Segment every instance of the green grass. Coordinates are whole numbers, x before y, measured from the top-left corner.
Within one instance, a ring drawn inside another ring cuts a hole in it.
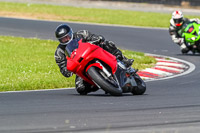
[[[140,70],[144,70],[145,68],[149,68],[155,65],[156,64],[156,60],[154,58],[147,56],[145,56],[145,54],[141,52],[138,52],[126,50],[122,50],[122,52],[126,57],[130,59],[134,59],[134,62],[132,67],[134,67],[136,69]]]
[[[136,26],[165,27],[169,27],[169,21],[171,17],[171,14],[154,13],[148,12],[127,11],[123,10],[114,10],[104,9],[84,8],[72,7],[51,5],[41,4],[34,4],[16,3],[4,2],[0,2],[0,6],[1,10],[0,9],[1,16],[7,14],[7,16],[14,16],[21,17],[23,16],[31,18],[42,19],[54,20],[71,21],[79,21],[84,22],[99,23],[114,24],[125,25]],[[185,16],[191,18],[196,17],[194,16]]]
[[[57,65],[55,62],[54,55],[55,50],[59,42],[50,40],[42,40],[30,38],[12,37],[4,36],[0,36],[0,76],[0,91],[10,91],[27,90],[46,89],[55,88],[59,88],[74,87],[74,82],[75,76],[70,78],[66,78],[61,74]],[[135,60],[133,67],[141,69],[152,66],[156,62],[154,58],[144,56],[144,54],[139,52],[128,51],[123,50],[126,56],[130,58],[134,58]]]

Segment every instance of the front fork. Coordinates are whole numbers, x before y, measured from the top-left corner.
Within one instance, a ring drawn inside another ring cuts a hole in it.
[[[99,61],[96,61],[96,63],[99,63],[102,68],[102,70],[106,75],[108,78],[112,75]]]

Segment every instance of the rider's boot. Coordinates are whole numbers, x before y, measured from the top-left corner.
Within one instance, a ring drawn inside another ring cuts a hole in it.
[[[186,54],[190,51],[188,49],[181,49],[182,54]]]
[[[123,57],[122,61],[125,65],[127,68],[132,66],[132,65],[134,61],[134,59],[130,59],[126,58],[123,54],[122,56]]]
[[[125,57],[119,49],[116,49],[114,53],[114,54],[116,57],[118,59],[124,63],[126,67],[128,67],[132,66],[132,65],[134,61],[134,59],[129,59]]]
[[[194,55],[197,51],[197,46],[195,45],[193,45],[191,50]]]

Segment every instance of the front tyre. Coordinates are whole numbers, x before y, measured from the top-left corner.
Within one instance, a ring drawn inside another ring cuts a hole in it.
[[[102,89],[107,93],[109,93],[114,96],[120,96],[122,95],[122,91],[121,87],[117,84],[117,82],[114,77],[106,77],[106,76],[101,69],[92,66],[92,67],[89,68],[87,72],[88,72],[88,74],[91,78],[93,81],[94,82]]]

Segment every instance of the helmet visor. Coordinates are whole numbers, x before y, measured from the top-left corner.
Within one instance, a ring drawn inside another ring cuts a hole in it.
[[[65,45],[69,43],[69,41],[70,43],[73,38],[73,34],[74,33],[70,32],[68,34],[61,38],[59,38],[59,42],[62,44],[66,44]]]
[[[174,19],[174,22],[176,26],[181,26],[183,22],[183,19],[181,18],[177,19]]]

